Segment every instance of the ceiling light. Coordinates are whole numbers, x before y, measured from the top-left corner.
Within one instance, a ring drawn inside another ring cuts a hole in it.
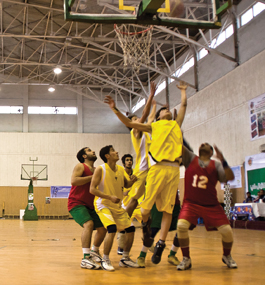
[[[63,70],[59,67],[55,67],[57,68],[53,68],[55,69],[53,70],[55,74],[60,74],[62,71]]]
[[[52,87],[49,87],[48,91],[50,92],[54,92],[55,90],[55,88],[51,86]]]

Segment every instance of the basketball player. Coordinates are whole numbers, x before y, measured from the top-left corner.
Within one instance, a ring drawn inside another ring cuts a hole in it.
[[[122,161],[124,168],[124,173],[126,180],[130,180],[133,173],[132,164],[133,166],[133,159],[132,155],[128,154],[126,154],[122,157]],[[131,188],[127,188],[123,194],[124,195],[123,197],[122,206],[126,211],[126,207],[130,201],[131,200],[132,192],[133,185]],[[125,235],[125,231],[123,231],[119,233],[117,238],[118,242],[118,249],[117,253],[121,255],[123,252],[124,241]],[[138,206],[134,209],[131,218],[132,223],[135,217],[141,224],[142,219],[140,205],[136,205]],[[143,194],[142,197],[137,202],[141,202],[143,198]]]
[[[156,114],[156,122],[144,124],[135,121],[131,121],[126,117],[116,108],[114,100],[109,96],[105,96],[105,101],[121,121],[128,127],[137,129],[143,132],[148,132],[152,135],[152,139],[149,150],[149,154],[151,165],[147,176],[145,198],[141,204],[142,221],[144,240],[144,246],[149,247],[152,245],[150,226],[150,212],[155,202],[158,210],[163,212],[160,235],[160,239],[156,244],[152,258],[152,262],[156,264],[160,262],[162,253],[165,247],[165,242],[172,219],[172,212],[174,207],[176,194],[177,193],[179,178],[179,165],[181,161],[182,149],[182,133],[180,127],[184,119],[187,104],[186,91],[187,85],[181,82],[178,87],[181,91],[181,104],[180,109],[176,117],[176,120],[172,120],[172,113],[165,107],[160,108]]]
[[[237,263],[231,258],[231,250],[233,242],[233,235],[229,220],[227,218],[223,209],[218,202],[216,188],[217,181],[224,182],[234,179],[234,175],[230,167],[229,167],[220,150],[215,145],[216,156],[222,162],[211,160],[213,153],[213,148],[207,143],[203,143],[199,149],[199,156],[197,156],[184,147],[183,148],[183,163],[186,168],[185,177],[185,193],[181,211],[179,217],[177,229],[179,242],[183,256],[183,260],[177,267],[178,270],[186,270],[192,267],[189,249],[189,239],[188,230],[194,228],[199,217],[203,218],[206,229],[211,230],[217,229],[220,233],[222,237],[223,251],[222,261],[230,268],[237,268]]]
[[[151,142],[149,133],[140,131],[134,127],[133,129],[129,128],[130,130],[132,143],[136,154],[136,161],[135,165],[134,174],[137,178],[137,180],[132,187],[130,194],[130,200],[126,206],[126,210],[131,218],[133,212],[136,208],[138,204],[138,200],[143,196],[145,189],[145,184],[148,170],[150,165],[149,166],[148,156],[149,146]],[[153,81],[150,84],[150,94],[148,98],[147,102],[144,108],[141,118],[138,118],[135,114],[128,117],[131,121],[135,122],[144,123],[149,115],[148,122],[152,123],[155,117],[156,107],[156,103],[153,99],[155,94],[156,89],[156,85]],[[151,105],[153,105],[151,114],[149,116]]]
[[[70,192],[68,200],[68,210],[76,222],[83,227],[81,238],[82,249],[84,256],[81,263],[81,268],[90,269],[97,269],[101,267],[97,262],[101,262],[101,258],[99,254],[99,248],[105,236],[106,231],[94,209],[94,196],[89,192],[92,176],[94,172],[94,163],[97,159],[94,151],[87,147],[83,147],[77,154],[77,158],[80,162],[75,167],[72,174],[71,181],[72,186]],[[94,244],[91,251],[90,249],[92,233],[95,228],[97,232],[94,239]]]
[[[133,243],[134,238],[135,228],[132,223],[128,214],[121,206],[121,202],[123,198],[123,187],[130,188],[136,180],[136,178],[133,174],[129,182],[124,176],[124,168],[116,164],[119,159],[118,153],[114,150],[113,146],[109,145],[100,150],[100,157],[105,162],[101,166],[97,167],[93,176],[91,184],[90,192],[96,196],[94,201],[95,209],[99,216],[104,226],[107,230],[107,234],[104,243],[104,254],[101,265],[104,270],[113,271],[115,270],[111,263],[109,256],[113,243],[114,238],[117,231],[125,230],[126,234],[124,246],[123,256],[119,262],[119,266],[124,267],[131,267],[135,268],[139,267],[136,263],[131,260],[129,256],[129,252]]]

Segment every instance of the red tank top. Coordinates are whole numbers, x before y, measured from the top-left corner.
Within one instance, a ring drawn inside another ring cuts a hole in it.
[[[203,206],[214,206],[219,204],[217,197],[216,185],[218,180],[218,174],[215,165],[215,161],[211,160],[208,166],[204,168],[199,165],[199,159],[197,155],[187,168],[185,172],[185,191],[184,198],[183,202],[191,203]]]
[[[87,206],[88,208],[93,209],[94,209],[94,204],[93,206],[94,198],[95,196],[89,192],[90,190],[90,182],[80,186],[72,186],[70,192],[68,199],[68,211],[69,211],[76,206],[81,205]],[[90,176],[93,175],[93,174],[87,165],[83,163],[84,167],[84,171],[82,177]]]

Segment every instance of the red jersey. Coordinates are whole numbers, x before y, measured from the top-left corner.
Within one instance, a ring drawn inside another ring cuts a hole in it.
[[[215,166],[215,161],[211,160],[210,161],[207,167],[201,167],[199,164],[199,159],[197,155],[194,158],[186,169],[185,174],[185,191],[184,198],[183,202],[186,202],[203,206],[214,206],[219,204],[217,197],[216,185],[218,180],[218,173]]]
[[[80,186],[72,186],[70,192],[68,199],[68,211],[69,211],[76,206],[81,205],[87,206],[88,208],[93,210],[94,208],[94,195],[90,193],[90,182]],[[82,177],[90,176],[94,175],[93,174],[87,165],[83,163],[84,169],[84,173],[83,171]]]

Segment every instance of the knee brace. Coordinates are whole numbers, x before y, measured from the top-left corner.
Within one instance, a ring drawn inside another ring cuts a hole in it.
[[[188,232],[190,225],[190,224],[187,220],[181,219],[179,220],[178,221],[177,230],[178,238],[181,239],[187,239],[189,237]]]
[[[107,226],[107,232],[110,233],[116,233],[117,232],[117,228],[115,224]]]
[[[126,234],[127,233],[135,232],[135,227],[133,226],[131,226],[125,229]]]
[[[230,225],[226,224],[227,225],[223,225],[217,228],[220,233],[222,237],[222,241],[226,243],[233,243],[233,234],[232,229]]]

